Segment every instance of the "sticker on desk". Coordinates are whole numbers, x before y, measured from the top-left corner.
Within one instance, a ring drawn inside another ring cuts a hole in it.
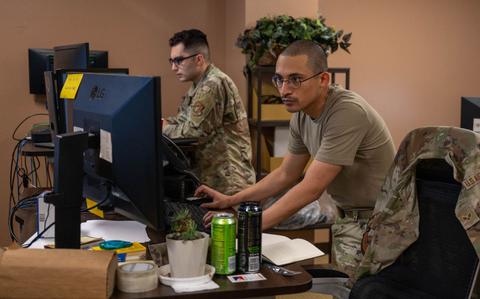
[[[84,132],[84,129],[80,127],[74,126],[73,127],[73,132]]]
[[[234,275],[230,275],[226,277],[233,283],[248,282],[266,280],[266,278],[260,273],[254,273],[252,274],[248,274]]]
[[[83,74],[67,74],[67,77],[60,94],[60,98],[65,99],[69,99],[74,100],[76,96],[79,87],[82,79],[83,78]]]
[[[100,153],[99,157],[113,164],[112,159],[112,148],[111,133],[102,129],[100,129]]]

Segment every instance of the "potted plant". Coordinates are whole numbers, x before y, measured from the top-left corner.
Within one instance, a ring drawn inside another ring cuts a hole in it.
[[[281,15],[272,17],[264,17],[258,20],[255,27],[246,29],[237,39],[236,46],[242,49],[242,53],[247,55],[248,66],[253,67],[257,65],[271,65],[275,64],[276,59],[281,52],[292,42],[298,40],[311,40],[317,43],[326,51],[327,55],[336,51],[339,47],[349,53],[351,33],[344,34],[343,30],[336,31],[333,27],[326,26],[324,17],[315,18],[317,19],[303,17],[299,18],[294,18],[290,16]]]
[[[201,276],[205,274],[205,268],[209,243],[209,236],[205,233],[197,231],[197,225],[193,220],[190,213],[187,209],[183,209],[174,215],[172,222],[172,232],[166,236],[167,249],[170,268],[170,273],[171,277],[181,278]]]

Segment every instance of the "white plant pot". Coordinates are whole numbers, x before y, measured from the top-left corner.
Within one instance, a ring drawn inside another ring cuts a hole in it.
[[[209,243],[209,235],[205,233],[201,232],[203,238],[195,240],[189,240],[187,241],[171,239],[171,234],[167,235],[166,238],[168,257],[170,265],[171,277],[184,278],[201,276],[205,274],[205,268]]]

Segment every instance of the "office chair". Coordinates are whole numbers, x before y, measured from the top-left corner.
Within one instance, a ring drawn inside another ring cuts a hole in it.
[[[453,179],[453,168],[442,159],[426,159],[417,164],[416,171],[416,186],[420,217],[419,230],[419,238],[404,251],[393,264],[374,275],[359,280],[354,284],[349,297],[353,299],[367,298],[371,299],[388,298],[469,298],[478,268],[478,258],[472,245],[465,231],[455,215],[455,209],[461,185]]]
[[[469,223],[471,214],[464,214],[462,209],[467,208],[477,209],[477,198],[480,188],[472,177],[477,177],[480,169],[480,136],[468,130],[450,127],[433,127],[417,129],[409,133],[402,143],[394,161],[393,167],[387,176],[370,222],[373,226],[370,245],[357,272],[358,279],[349,293],[336,287],[334,295],[338,298],[368,299],[387,298],[470,298],[477,277],[479,261],[472,242],[478,244],[475,238],[478,234],[479,224],[475,222]],[[456,214],[457,213],[468,229],[470,239]],[[346,280],[334,272],[337,281]],[[454,172],[456,179],[463,182],[463,186],[454,179]],[[319,276],[312,273],[314,280]],[[456,171],[449,165],[455,165]],[[418,218],[413,218],[417,211]]]

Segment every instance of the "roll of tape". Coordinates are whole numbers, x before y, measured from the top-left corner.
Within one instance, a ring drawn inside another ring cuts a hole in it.
[[[125,292],[131,293],[144,292],[157,288],[158,284],[157,268],[156,264],[152,261],[130,261],[132,262],[127,262],[119,266],[117,270],[117,287],[120,291]]]

